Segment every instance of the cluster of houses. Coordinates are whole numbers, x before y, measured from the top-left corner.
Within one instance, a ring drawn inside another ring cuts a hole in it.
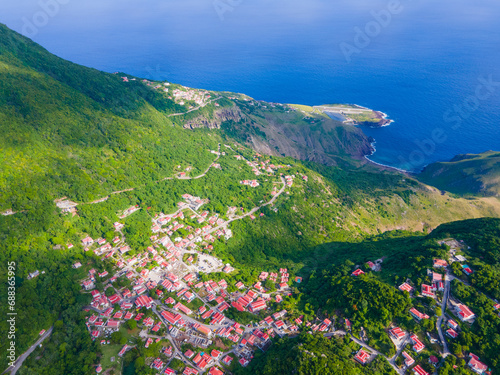
[[[247,165],[251,167],[252,168],[252,172],[257,176],[265,174],[274,174],[274,171],[278,169],[284,168],[284,166],[282,165],[276,165],[271,163],[269,159],[268,160],[262,161],[247,161]],[[259,158],[263,156],[257,153],[255,156]]]
[[[429,270],[428,269],[427,274],[431,280],[430,285],[423,283],[421,286],[421,295],[432,298],[437,298],[435,291],[444,292],[445,288],[442,274]],[[471,323],[475,320],[475,315],[470,308],[462,303],[458,302],[449,301],[452,307],[449,311],[452,311],[460,321]],[[415,366],[415,359],[406,351],[401,352],[404,364],[404,370],[410,368],[413,373],[419,375],[429,374],[419,364]],[[460,325],[454,320],[449,317],[446,321],[446,336],[451,339],[456,339],[460,331]],[[482,374],[487,371],[487,366],[479,361],[478,357],[471,353],[468,365],[470,369],[477,373]],[[417,335],[411,334],[409,337],[409,342],[416,355],[425,349],[425,345]],[[406,337],[406,333],[397,326],[389,330],[390,337],[397,342],[401,342]],[[353,359],[362,364],[366,364],[371,358],[371,354],[362,348],[357,353]],[[412,317],[417,321],[431,318],[429,316],[413,307],[409,312]],[[414,289],[409,280],[399,285],[398,289],[405,292],[412,294]],[[448,267],[448,262],[441,259],[433,259],[433,265],[436,269]],[[365,273],[362,269],[358,268],[353,271],[351,275],[355,277],[363,275]],[[438,365],[438,360],[435,356],[431,356],[429,361],[434,367]],[[469,276],[472,272],[469,266],[463,265],[464,272]],[[368,262],[367,266],[375,271],[376,265],[372,262]],[[465,261],[464,256],[456,255],[464,259],[458,259],[455,261]],[[346,318],[346,325],[349,330],[350,323]],[[496,304],[494,308],[500,310],[500,304]]]
[[[260,186],[259,182],[256,180],[243,180],[239,183],[245,186],[256,187]]]
[[[175,100],[179,102],[180,106],[184,104],[184,100],[189,101],[194,101],[197,105],[202,106],[206,105],[208,101],[211,97],[210,93],[207,91],[191,89],[183,86],[183,90],[179,89],[173,90],[172,94]]]
[[[285,267],[276,272],[262,271],[254,284],[248,287],[241,281],[236,282],[237,292],[229,293],[227,280],[199,281],[196,273],[189,269],[181,267],[184,252],[196,250],[201,239],[206,250],[209,245],[206,233],[210,230],[225,223],[217,214],[210,215],[208,211],[196,213],[207,202],[197,197],[185,194],[177,212],[170,215],[159,214],[152,219],[153,245],[144,252],[126,258],[126,253],[131,249],[118,237],[109,244],[103,239],[84,238],[81,243],[87,248],[94,244],[98,246],[94,251],[105,259],[112,257],[120,271],[113,276],[92,269],[82,285],[93,297],[91,305],[95,312],[88,317],[87,326],[93,339],[102,338],[119,329],[123,322],[134,319],[151,335],[167,331],[174,337],[179,330],[186,331],[191,335],[190,342],[196,342],[193,338],[197,335],[208,338],[218,336],[234,342],[233,350],[242,366],[246,366],[252,361],[254,348],[266,348],[273,336],[294,335],[301,327],[312,332],[326,332],[334,330],[333,322],[328,319],[316,319],[304,323],[303,318],[287,319],[287,310],[277,311],[268,315],[251,330],[225,317],[224,312],[230,307],[256,314],[269,309],[270,302],[280,303],[289,292],[290,274]],[[210,354],[201,352],[191,359],[196,368],[186,366],[184,373],[194,374],[209,368],[212,374],[221,370],[211,366],[217,363],[231,364],[232,356],[215,351]],[[118,276],[123,275],[133,283],[131,287],[122,289],[111,295],[95,290],[96,280],[108,281],[104,288],[112,287]],[[440,273],[427,271],[432,283],[422,285],[422,295],[436,298],[435,291],[444,290],[443,279]],[[462,303],[456,303],[453,310],[459,320],[470,323],[475,317],[474,313]],[[404,365],[416,374],[428,374],[407,352],[403,350]],[[186,210],[192,210],[191,219],[196,219],[201,224],[207,221],[206,227],[196,229],[184,226],[180,221],[185,220]],[[459,325],[452,319],[448,319],[446,335],[452,339],[457,338],[460,331]],[[411,334],[409,338],[412,349],[417,355],[426,347],[418,336]],[[156,358],[150,366],[164,373],[175,373],[160,358]],[[487,367],[472,354],[468,366],[478,373]],[[371,354],[361,348],[353,359],[365,365],[371,358]],[[406,335],[398,326],[388,331],[393,340],[402,340]],[[157,317],[146,317],[137,311],[143,308],[150,309],[157,304]],[[430,319],[428,315],[412,307],[409,313],[417,320]],[[189,234],[187,238],[170,239],[179,228],[184,228]],[[407,281],[398,286],[400,290],[412,294],[414,287]],[[272,293],[263,286],[269,279],[279,290]],[[434,259],[434,268],[448,267],[447,261]],[[197,298],[202,302],[202,306],[193,310],[189,305]],[[145,343],[146,347],[159,340],[149,337]],[[365,272],[358,268],[351,274],[357,277]],[[367,261],[367,266],[374,271],[378,265]],[[114,223],[115,230],[121,230],[124,224]],[[234,269],[228,264],[223,269],[228,273]],[[187,261],[191,266],[194,262],[191,254]],[[238,209],[232,206],[227,212],[234,213]],[[120,352],[122,356],[128,350],[126,346]],[[176,293],[167,297],[163,299],[164,293]],[[78,261],[73,268],[82,267]],[[150,267],[151,262],[156,262],[156,267]],[[346,325],[349,329],[350,323],[346,318]]]

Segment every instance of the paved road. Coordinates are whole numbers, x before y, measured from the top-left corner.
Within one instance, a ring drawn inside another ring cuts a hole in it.
[[[367,344],[351,335],[350,339],[363,347],[367,349],[372,353],[376,355],[380,355],[387,359],[387,360],[397,373],[401,374],[405,373],[402,371],[396,366],[395,361],[392,361],[387,357],[378,351],[368,345]]]
[[[401,342],[399,346],[396,353],[392,358],[388,359],[389,363],[393,366],[400,375],[404,374],[404,370],[399,370],[396,364],[396,359],[400,356],[404,349],[408,341],[409,341],[410,335],[411,334],[407,333]]]
[[[213,228],[207,232],[205,233],[211,233],[219,229],[227,227],[228,224],[234,221],[239,220],[251,215],[263,207],[267,206],[271,204],[285,191],[286,187],[286,183],[285,179],[281,176],[281,181],[283,185],[281,189],[276,193],[270,201],[259,206],[255,207],[247,213],[243,215],[235,217],[226,221],[225,223]]]
[[[451,354],[448,347],[447,342],[443,333],[443,321],[445,318],[445,314],[447,303],[449,297],[452,277],[448,269],[445,276],[444,285],[445,283],[445,289],[443,295],[441,306],[441,315],[438,319],[436,323],[439,336],[441,341],[443,345],[443,358]]]
[[[15,362],[13,368],[12,366],[6,369],[2,374],[9,373],[12,375],[16,374],[16,373],[22,365],[23,363],[26,359],[36,348],[39,345],[48,337],[50,336],[53,330],[53,327],[50,327],[26,352],[19,356],[17,360]]]

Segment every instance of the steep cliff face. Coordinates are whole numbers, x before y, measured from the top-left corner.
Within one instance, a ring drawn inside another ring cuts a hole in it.
[[[230,121],[238,122],[243,119],[243,115],[241,111],[238,106],[232,106],[234,107],[216,109],[209,115],[201,115],[185,122],[183,127],[187,129],[192,129],[205,127],[211,129],[218,129],[221,127],[222,123]]]
[[[223,124],[222,128],[227,133],[250,146],[260,153],[283,156],[289,156],[297,159],[316,162],[327,165],[338,165],[339,160],[346,158],[362,159],[366,155],[372,154],[372,147],[370,141],[360,129],[320,116],[314,116],[305,118],[302,114],[294,112],[258,111],[247,112],[244,107],[240,110],[243,115],[241,121],[230,121]]]
[[[371,142],[360,129],[350,125],[346,125],[319,114],[315,114],[304,117],[302,113],[288,110],[282,105],[280,111],[268,103],[258,102],[252,107],[247,102],[243,103],[235,101],[234,105],[216,109],[199,115],[191,119],[187,119],[182,123],[185,129],[207,128],[212,129],[221,129],[228,135],[251,147],[260,153],[278,156],[289,156],[297,159],[316,162],[327,165],[338,165],[338,160],[348,158],[361,159],[372,152]]]

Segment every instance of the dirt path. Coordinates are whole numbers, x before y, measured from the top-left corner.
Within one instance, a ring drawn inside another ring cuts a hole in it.
[[[204,172],[197,176],[189,177],[166,177],[159,180],[153,182],[158,183],[163,181],[176,179],[183,180],[198,179],[204,177],[218,160],[219,160],[220,156],[221,145],[219,142],[218,147],[218,152],[217,156],[214,160]],[[135,187],[112,192],[106,196],[90,202],[77,203],[81,205],[84,204],[95,204],[100,203],[106,201],[110,195],[122,194],[120,193],[132,191],[143,187],[147,185],[145,184],[139,186]]]

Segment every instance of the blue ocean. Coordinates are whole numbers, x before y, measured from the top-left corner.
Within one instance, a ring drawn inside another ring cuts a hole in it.
[[[3,5],[0,21],[35,40],[51,52],[74,62],[109,72],[120,71],[152,79],[163,79],[193,87],[240,92],[261,100],[314,105],[336,103],[353,103],[385,112],[393,122],[388,126],[376,129],[363,128],[364,133],[376,139],[376,152],[369,158],[373,161],[405,170],[417,171],[430,162],[449,159],[460,153],[477,153],[492,149],[500,150],[500,2],[496,0],[300,0],[147,0],[85,0],[24,0]]]

